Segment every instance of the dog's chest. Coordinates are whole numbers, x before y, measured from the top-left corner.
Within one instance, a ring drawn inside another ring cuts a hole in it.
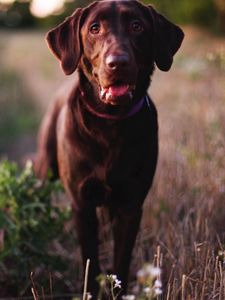
[[[150,138],[150,128],[146,122],[145,118],[140,118],[139,116],[115,123],[109,123],[104,126],[98,126],[94,131],[95,138],[89,153],[88,158],[93,164],[96,176],[102,178],[107,182],[114,181],[114,178],[118,179],[119,178],[129,177],[133,173],[139,168],[143,161],[147,160],[146,154],[148,150]]]
[[[70,168],[71,166],[77,175],[72,178],[76,178],[76,182],[80,182],[84,178],[91,175],[97,178],[102,182],[107,184],[116,180],[128,177],[135,173],[149,158],[151,143],[151,131],[155,129],[152,126],[151,115],[144,107],[141,112],[134,116],[123,120],[114,122],[98,118],[87,118],[84,127],[78,126],[74,126],[71,142],[73,146],[72,157]]]

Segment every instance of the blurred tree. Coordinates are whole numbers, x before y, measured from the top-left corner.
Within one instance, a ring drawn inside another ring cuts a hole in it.
[[[64,4],[64,8],[63,11],[60,12],[60,14],[54,14],[49,16],[45,18],[39,18],[38,17],[37,22],[40,27],[45,27],[49,28],[60,23],[61,22],[68,16],[73,13],[74,10],[78,7],[84,7],[94,1],[88,0],[66,0]]]
[[[216,7],[218,10],[220,20],[220,24],[224,31],[225,31],[225,0],[214,0]]]
[[[4,12],[0,15],[0,26],[5,26],[10,28],[21,27],[32,27],[36,24],[34,16],[31,14],[30,9],[30,1],[21,1],[15,0],[11,5],[5,6]]]
[[[214,28],[218,25],[218,19],[220,19],[220,23],[225,29],[225,0],[169,0],[141,0],[147,4],[152,4],[162,13],[175,22],[183,24],[186,23],[198,24],[208,26]],[[2,13],[0,11],[0,25],[15,27],[21,26],[25,27],[37,25],[39,26],[50,27],[62,21],[67,16],[71,14],[76,7],[83,7],[94,1],[92,0],[65,0],[64,9],[58,14],[54,14],[45,18],[35,18],[30,14],[29,6],[32,0],[16,0],[14,4]],[[0,4],[0,10],[2,5]]]
[[[184,23],[188,23],[204,25],[211,26],[215,25],[217,21],[217,15],[214,0],[175,0],[143,0],[147,4],[153,4],[159,11],[163,13],[175,22],[183,24]],[[221,1],[225,0],[218,0]]]

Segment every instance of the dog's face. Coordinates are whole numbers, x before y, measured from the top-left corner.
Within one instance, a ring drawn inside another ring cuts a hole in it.
[[[82,70],[87,78],[91,83],[99,97],[99,100],[107,105],[118,105],[125,104],[136,99],[145,93],[149,83],[149,78],[153,71],[154,67],[154,62],[162,71],[168,71],[172,64],[173,56],[179,48],[183,38],[183,33],[180,28],[170,22],[160,15],[150,6],[146,6],[137,1],[116,0],[118,1],[103,0],[103,1],[95,2],[85,9],[77,9],[74,14],[63,23],[48,33],[47,39],[50,47],[61,63],[63,69],[66,74],[70,74],[75,70],[78,65]]]
[[[153,57],[151,43],[145,42],[153,39],[153,23],[147,18],[146,11],[143,6],[135,1],[104,1],[101,3],[97,3],[88,9],[93,12],[88,14],[86,19],[81,29],[81,35],[83,48],[82,65],[84,70],[88,70],[87,75],[92,77],[98,89],[100,99],[107,104],[120,104],[132,100],[137,88],[138,78],[142,78],[141,74],[148,68],[152,67]]]

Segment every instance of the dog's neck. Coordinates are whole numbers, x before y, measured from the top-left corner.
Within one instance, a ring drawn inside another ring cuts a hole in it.
[[[147,95],[142,98],[137,103],[133,104],[133,105],[130,110],[126,114],[117,116],[118,115],[113,115],[105,113],[98,112],[98,111],[94,109],[86,103],[85,104],[86,109],[92,114],[100,118],[102,118],[108,120],[121,120],[129,118],[133,116],[139,112],[142,108],[145,102],[148,103],[148,97]],[[82,91],[81,92],[82,94]]]

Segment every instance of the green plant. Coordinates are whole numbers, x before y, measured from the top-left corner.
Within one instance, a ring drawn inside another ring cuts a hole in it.
[[[210,25],[215,24],[217,19],[216,8],[214,4],[213,0],[207,0],[209,1],[201,0],[197,1],[193,0],[181,0],[183,1],[173,0],[169,1],[165,0],[143,0],[147,4],[154,4],[159,11],[164,14],[175,22],[182,23],[191,23],[205,25]]]
[[[62,191],[61,183],[47,180],[44,183],[36,178],[33,172],[31,162],[27,163],[24,169],[21,172],[16,164],[8,161],[3,161],[0,165],[0,276],[1,296],[3,296],[4,290],[10,289],[16,296],[25,294],[28,287],[30,287],[30,281],[29,277],[31,271],[40,273],[40,269],[56,270],[60,270],[64,269],[64,262],[60,256],[51,251],[51,245],[55,238],[59,239],[63,234],[64,223],[70,216],[70,208],[61,208],[52,204],[52,194],[56,194]]]
[[[0,95],[0,135],[1,137],[0,152],[6,151],[8,147],[15,139],[19,138],[25,134],[29,134],[36,130],[39,120],[37,109],[34,104],[33,98],[27,91],[27,89],[24,85],[21,78],[17,72],[11,69],[7,69],[1,66],[0,73],[1,90]],[[2,61],[0,56],[0,63],[4,65]]]

